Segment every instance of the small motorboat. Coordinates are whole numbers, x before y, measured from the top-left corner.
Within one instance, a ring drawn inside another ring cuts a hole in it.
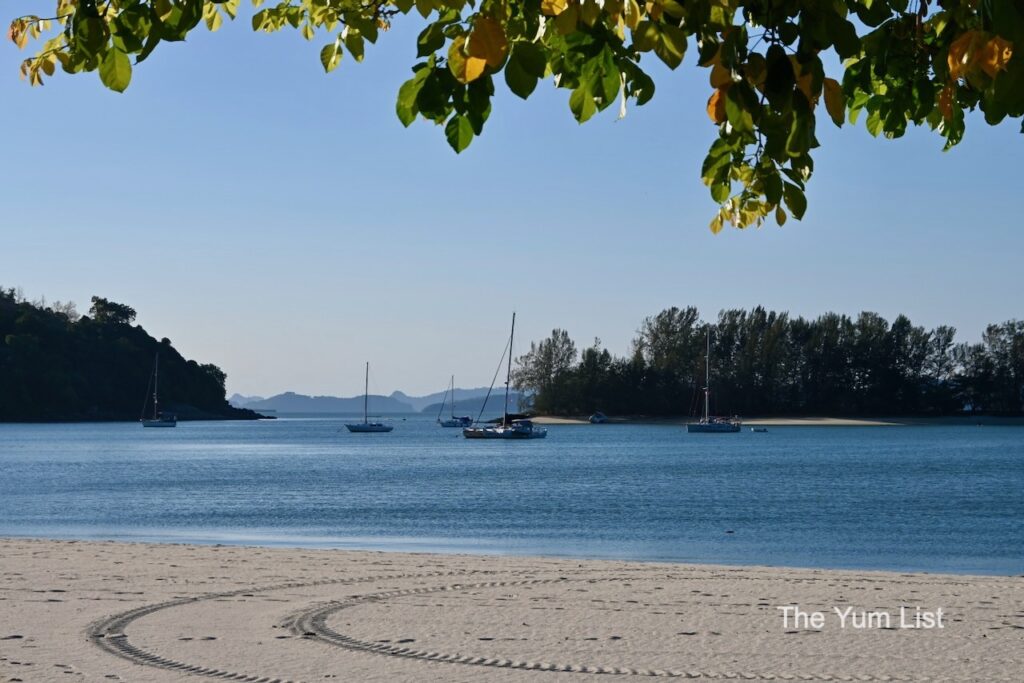
[[[604,424],[608,422],[608,417],[600,411],[595,411],[589,418],[589,422],[592,424]]]
[[[768,432],[768,431],[767,427],[751,427],[751,432],[758,433],[764,433]]]

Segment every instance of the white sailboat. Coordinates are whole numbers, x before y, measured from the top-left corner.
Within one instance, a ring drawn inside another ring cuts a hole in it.
[[[469,416],[456,416],[454,412],[455,401],[454,392],[454,375],[452,375],[449,389],[447,389],[438,413],[437,422],[441,427],[447,428],[466,427],[472,425],[473,419]],[[441,417],[450,392],[451,398],[451,414],[449,419],[442,420]]]
[[[366,366],[364,389],[364,409],[363,422],[359,423],[347,423],[345,425],[349,432],[363,433],[376,432],[390,432],[395,428],[391,425],[380,422],[370,422],[368,419],[368,378],[369,364],[367,361]]]
[[[545,438],[547,434],[547,428],[535,426],[530,419],[510,419],[508,411],[508,404],[511,372],[512,344],[514,339],[515,313],[512,315],[512,328],[508,345],[508,366],[505,387],[505,400],[503,417],[500,424],[488,426],[470,426],[463,429],[464,438],[485,439],[532,439]],[[484,403],[486,407],[486,397]]]
[[[142,413],[140,420],[143,426],[147,428],[165,428],[176,427],[176,416],[172,414],[163,414],[160,410],[158,396],[158,383],[159,353],[157,353],[155,358],[154,371],[151,378],[153,390],[152,398],[153,402],[153,411],[151,419],[145,417],[146,407],[148,403],[148,391],[146,400],[144,403]]]
[[[697,423],[687,423],[687,433],[733,433],[740,432],[742,425],[740,418],[736,416],[730,418],[711,416],[710,411],[710,326],[707,332],[706,363],[706,379],[704,389],[704,410],[703,415]]]

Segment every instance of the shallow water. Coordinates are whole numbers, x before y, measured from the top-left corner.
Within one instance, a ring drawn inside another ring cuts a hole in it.
[[[552,555],[646,560],[1006,574],[1024,574],[1024,427],[773,427],[767,434],[689,435],[681,427],[633,425],[551,426],[546,440],[515,442],[464,440],[459,430],[438,428],[428,416],[395,419],[396,429],[391,434],[348,434],[339,418],[282,419],[263,422],[180,423],[175,430],[145,430],[135,423],[35,425],[0,425],[0,535]]]

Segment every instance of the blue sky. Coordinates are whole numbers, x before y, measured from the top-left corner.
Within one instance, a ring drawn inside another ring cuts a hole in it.
[[[163,45],[137,71],[123,96],[104,90],[95,74],[56,77],[34,90],[18,80],[19,51],[7,42],[0,49],[0,124],[6,135],[0,190],[0,285],[23,287],[27,296],[76,301],[84,312],[93,293],[131,304],[150,333],[169,337],[186,356],[218,364],[228,373],[228,390],[267,395],[285,390],[350,395],[361,391],[363,361],[371,360],[375,392],[440,390],[454,371],[461,386],[489,384],[514,307],[519,313],[518,351],[556,327],[566,328],[582,347],[598,336],[615,353],[624,354],[642,318],[671,305],[696,305],[709,318],[722,308],[762,305],[796,315],[873,310],[890,318],[903,311],[921,325],[954,324],[962,340],[977,340],[985,324],[1021,316],[1019,297],[1024,240],[1019,215],[1019,123],[991,128],[972,115],[964,144],[947,154],[931,131],[914,131],[899,141],[873,140],[861,127],[838,130],[823,116],[805,221],[713,236],[706,228],[715,208],[699,178],[699,166],[716,132],[703,111],[710,89],[692,51],[674,74],[651,63],[658,87],[654,100],[617,122],[611,110],[580,127],[567,110],[567,92],[542,83],[528,103],[511,96],[502,84],[483,136],[459,157],[449,150],[441,131],[423,120],[404,130],[394,114],[394,97],[414,62],[419,18],[407,18],[370,49],[362,65],[347,57],[336,72],[325,76],[317,58],[324,39],[308,43],[296,33],[254,34],[246,16],[211,35],[199,29],[187,44]],[[6,3],[7,15],[41,10],[39,1]]]

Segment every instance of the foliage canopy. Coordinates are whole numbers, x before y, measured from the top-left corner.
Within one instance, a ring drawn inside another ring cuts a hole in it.
[[[0,421],[138,420],[152,378],[156,353],[160,355],[161,403],[184,419],[254,419],[260,416],[251,411],[232,408],[225,399],[225,373],[217,366],[184,359],[166,338],[159,341],[133,323],[136,313],[132,307],[95,296],[88,316],[79,316],[72,303],[29,302],[16,290],[0,287]]]
[[[858,416],[959,415],[980,411],[1004,415],[1024,415],[1024,320],[987,326],[980,343],[954,343],[955,329],[944,325],[927,331],[900,314],[891,323],[875,313],[865,312],[856,317],[828,313],[811,320],[757,307],[751,310],[723,310],[713,322],[702,321],[696,308],[672,307],[644,320],[634,340],[632,355],[622,358],[612,356],[597,340],[579,354],[566,331],[558,329],[517,360],[514,384],[532,395],[534,409],[547,414],[582,415],[598,410],[614,415],[698,415],[704,378],[707,332],[711,334],[712,407],[721,414],[760,415],[835,415]]]
[[[838,126],[863,119],[872,136],[901,137],[909,125],[926,125],[943,137],[946,150],[964,137],[965,111],[980,109],[989,125],[1024,116],[1024,0],[460,0],[285,0],[263,7],[264,0],[253,0],[252,29],[269,33],[292,27],[308,40],[330,35],[319,56],[325,72],[336,70],[346,53],[361,62],[366,49],[402,15],[419,14],[429,22],[416,41],[419,61],[397,95],[396,114],[406,127],[421,117],[441,126],[451,147],[461,152],[483,131],[499,76],[516,96],[527,99],[543,77],[568,91],[571,114],[581,123],[619,101],[622,116],[630,99],[640,106],[652,98],[656,85],[640,64],[653,57],[675,70],[689,50],[698,52],[691,60],[709,71],[710,90],[706,110],[718,133],[702,166],[702,178],[720,209],[710,224],[715,233],[728,223],[741,228],[805,215],[805,187],[812,174],[818,116]],[[120,92],[128,88],[133,72],[161,43],[181,41],[202,22],[212,32],[239,13],[241,0],[57,0],[54,17],[26,16],[13,20],[8,37],[20,47],[37,38],[42,49],[21,64],[21,75],[35,86],[60,68],[69,73],[96,71],[105,86]],[[826,74],[826,63],[841,63],[842,73]]]

